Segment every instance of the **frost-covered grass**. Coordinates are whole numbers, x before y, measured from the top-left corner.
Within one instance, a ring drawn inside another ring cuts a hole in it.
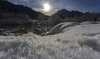
[[[48,34],[52,34],[54,35],[40,36],[36,35],[30,32],[29,34],[25,34],[20,36],[0,36],[0,59],[100,59],[100,38],[99,40],[100,36],[100,22],[85,22],[81,23],[61,23],[59,24],[55,27],[49,32],[48,33]]]

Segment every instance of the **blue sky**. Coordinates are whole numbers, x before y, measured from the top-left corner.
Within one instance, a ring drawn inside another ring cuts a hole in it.
[[[86,11],[93,12],[100,12],[100,0],[8,0],[16,4],[24,5],[30,7],[35,10],[41,12],[45,14],[50,15],[57,12],[58,10],[63,9],[71,10],[75,10],[83,12],[88,12]],[[50,4],[50,5],[52,9],[48,12],[44,12],[43,9],[43,4],[46,3]]]

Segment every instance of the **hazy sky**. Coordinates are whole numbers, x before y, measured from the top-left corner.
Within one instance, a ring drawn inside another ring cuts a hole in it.
[[[8,0],[16,4],[19,4],[24,5],[30,7],[35,10],[38,11],[39,11],[45,14],[50,15],[56,12],[60,9],[74,10],[85,12],[87,11],[94,12],[100,12],[100,0]],[[52,9],[48,12],[43,11],[43,4],[45,4],[46,3],[50,4],[51,8]]]

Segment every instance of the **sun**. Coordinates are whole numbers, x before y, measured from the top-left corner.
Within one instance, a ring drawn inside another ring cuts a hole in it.
[[[49,12],[51,8],[49,4],[44,4],[43,8],[44,6],[44,11],[48,12],[48,10]]]

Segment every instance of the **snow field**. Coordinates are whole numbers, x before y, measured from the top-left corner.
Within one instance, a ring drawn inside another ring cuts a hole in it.
[[[50,32],[46,33],[49,35],[43,36],[39,36],[31,33],[22,35],[23,36],[0,36],[0,59],[99,59],[100,57],[100,38],[99,40],[100,36],[100,22],[91,22],[75,23],[71,22],[67,23],[68,22],[64,23],[61,23],[56,26],[50,30]]]

